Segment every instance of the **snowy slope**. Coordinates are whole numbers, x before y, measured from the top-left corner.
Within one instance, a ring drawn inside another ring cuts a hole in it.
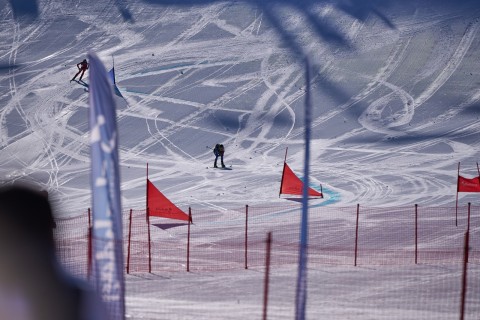
[[[87,111],[88,95],[80,85],[68,82],[88,50],[96,51],[110,70],[114,59],[118,85],[126,100],[117,98],[121,148],[123,207],[143,207],[146,163],[150,164],[150,179],[173,201],[183,206],[231,202],[240,204],[278,201],[278,190],[285,149],[289,147],[288,162],[296,173],[303,173],[303,135],[304,69],[301,56],[308,55],[314,66],[313,90],[314,116],[311,177],[313,187],[323,186],[326,197],[341,205],[450,204],[454,201],[457,163],[462,162],[464,176],[476,176],[479,89],[478,56],[480,7],[476,1],[279,1],[272,2],[162,1],[106,1],[80,0],[68,2],[30,0],[14,7],[9,3],[1,6],[0,89],[1,134],[0,175],[4,181],[23,179],[35,182],[49,190],[53,201],[63,210],[71,212],[89,205],[89,156]],[[207,169],[213,162],[212,152],[207,147],[218,142],[226,145],[226,163],[235,169],[229,173]]]
[[[89,49],[96,52],[109,70],[114,60],[118,86],[124,97],[116,97],[120,137],[123,207],[144,209],[146,166],[149,162],[149,176],[156,186],[179,207],[214,208],[260,204],[283,204],[291,202],[277,197],[286,147],[290,167],[301,176],[304,162],[303,120],[305,89],[303,58],[307,54],[312,64],[313,113],[311,175],[312,188],[322,185],[326,199],[312,201],[313,206],[351,206],[444,205],[454,204],[458,161],[462,163],[461,174],[468,177],[477,176],[480,85],[478,54],[480,42],[480,3],[476,0],[383,0],[308,1],[110,0],[0,0],[0,178],[4,184],[16,180],[31,181],[46,189],[61,214],[79,214],[90,206],[90,173],[87,111],[89,98],[84,86],[69,81]],[[371,267],[328,266],[309,270],[308,314],[314,319],[457,319],[461,266],[421,266]],[[127,312],[131,319],[248,319],[261,317],[263,269],[239,272],[148,274],[127,276]],[[271,319],[292,319],[296,268],[290,265],[273,269],[270,309]],[[233,237],[242,221],[238,220],[214,234],[196,225],[197,236],[207,243]],[[225,164],[233,166],[233,171],[214,170],[211,146],[218,142],[226,146]],[[355,217],[315,217],[341,234],[352,231],[339,222]],[[179,236],[174,232],[153,228],[154,238]],[[469,314],[478,317],[479,303],[471,298]],[[460,201],[479,203],[475,195],[462,193]],[[279,225],[299,219],[285,216],[270,223]],[[396,225],[388,225],[384,234],[399,232]],[[327,227],[322,236],[335,238],[336,234]],[[472,265],[472,279],[478,279],[478,265]],[[479,285],[472,281],[473,297],[478,297]],[[399,225],[410,218],[399,215],[395,220]],[[228,210],[218,216],[227,217]]]

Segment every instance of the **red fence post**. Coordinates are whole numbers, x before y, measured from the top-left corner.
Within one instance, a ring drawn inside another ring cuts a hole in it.
[[[467,226],[467,230],[469,233],[470,229],[470,216],[471,208],[471,204],[469,201],[468,206],[468,211]]]
[[[126,271],[128,275],[130,272],[130,256],[131,240],[131,236],[132,218],[132,209],[130,209],[129,220],[129,228],[128,235],[127,254],[127,262]]]
[[[88,208],[88,239],[87,258],[87,278],[90,279],[92,266],[92,253],[93,255],[92,244],[93,241],[92,236],[92,231],[91,214],[91,210],[92,209]]]
[[[150,274],[152,270],[151,263],[152,258],[151,253],[151,243],[150,226],[149,213],[149,209],[147,206],[146,215],[147,226],[148,242],[148,260],[149,272]]]
[[[190,270],[189,266],[190,256],[190,227],[192,220],[193,222],[192,217],[191,209],[189,206],[189,220],[188,225],[187,242],[187,264],[186,262],[187,268],[187,272],[191,271]]]
[[[415,204],[415,264],[417,264],[418,254],[418,204]]]
[[[465,231],[464,250],[463,268],[462,279],[461,294],[460,315],[460,320],[464,320],[465,308],[466,301],[467,285],[467,270],[469,251],[469,231]]]
[[[267,236],[266,247],[265,269],[264,290],[263,311],[263,315],[262,319],[265,320],[267,319],[268,293],[269,291],[269,282],[270,260],[271,250],[272,236],[272,232],[269,232]]]
[[[248,205],[246,205],[246,212],[245,229],[245,265],[245,269],[248,269]]]
[[[357,266],[357,260],[358,242],[358,238],[359,220],[359,204],[357,204],[357,209],[356,226],[355,243],[354,263],[354,266]]]
[[[468,206],[468,210],[467,227],[467,232],[469,235],[470,227],[470,218],[471,208],[471,204],[469,201]],[[468,254],[468,250],[467,252],[466,259],[466,263],[468,263],[468,258],[469,258]]]

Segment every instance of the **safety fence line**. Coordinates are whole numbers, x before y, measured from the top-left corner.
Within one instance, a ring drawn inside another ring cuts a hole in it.
[[[271,266],[297,264],[299,233],[299,205],[236,208],[225,210],[193,210],[192,223],[163,218],[147,219],[145,210],[129,210],[124,212],[124,236],[123,245],[126,273],[169,271],[207,271],[264,267],[265,243],[266,234],[271,232]],[[457,264],[462,263],[464,231],[470,231],[469,264],[480,264],[480,208],[469,205],[464,207],[422,207],[418,206],[382,208],[344,207],[322,207],[310,209],[308,259],[309,267],[313,268],[325,265],[363,265]],[[91,213],[89,209],[83,215],[58,220],[55,232],[60,259],[71,272],[84,277],[90,275],[92,262],[92,243],[102,239],[93,239],[91,232]]]

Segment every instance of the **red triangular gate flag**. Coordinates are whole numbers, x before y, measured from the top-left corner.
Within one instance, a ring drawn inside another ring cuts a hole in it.
[[[302,195],[303,191],[303,183],[295,174],[285,162],[283,171],[281,187],[280,191],[280,195],[284,194],[287,195]],[[323,199],[323,194],[309,187],[308,190],[308,196],[322,197]]]
[[[147,180],[147,206],[149,210],[149,216],[154,216],[167,218],[180,220],[189,221],[189,216],[177,207],[158,190],[148,178]]]
[[[458,192],[480,192],[480,176],[478,176],[474,178],[466,178],[459,175],[458,174],[457,191]]]

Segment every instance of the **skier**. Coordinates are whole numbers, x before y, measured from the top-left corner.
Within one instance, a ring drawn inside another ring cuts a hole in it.
[[[82,81],[82,78],[86,70],[88,70],[89,66],[89,65],[86,59],[83,60],[83,61],[77,64],[77,67],[79,71],[77,73],[70,81],[75,81],[76,77],[81,73],[79,80],[80,81]]]
[[[225,149],[223,145],[224,144],[216,144],[214,149],[213,151],[215,155],[214,168],[218,168],[217,165],[217,160],[219,156],[220,156],[222,168],[226,168],[225,167],[223,160],[224,153]]]

